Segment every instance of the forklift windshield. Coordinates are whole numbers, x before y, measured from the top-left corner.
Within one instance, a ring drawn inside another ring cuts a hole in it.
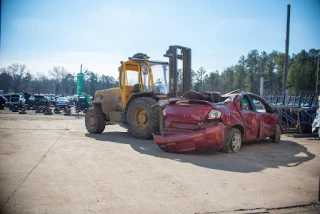
[[[169,91],[169,86],[168,82],[169,76],[168,66],[170,66],[166,63],[162,63],[150,62],[149,63],[151,67],[154,85],[154,89],[157,94],[162,95],[167,95],[167,94]]]

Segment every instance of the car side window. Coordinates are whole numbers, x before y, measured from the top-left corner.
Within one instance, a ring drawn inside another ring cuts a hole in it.
[[[254,106],[255,104],[255,108],[258,113],[265,113],[267,112],[267,108],[266,108],[265,104],[258,99],[252,96],[251,95],[251,99],[253,103]]]
[[[242,97],[241,100],[241,109],[244,110],[249,110],[250,112],[251,109],[247,98],[246,97]]]

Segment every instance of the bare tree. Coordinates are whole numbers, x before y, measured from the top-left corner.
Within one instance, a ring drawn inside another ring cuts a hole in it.
[[[58,67],[54,66],[51,70],[49,70],[50,75],[52,76],[55,83],[55,94],[58,95],[59,93],[60,87],[63,79],[67,76],[68,72],[64,67]]]
[[[37,72],[37,73],[33,80],[32,91],[35,94],[40,94],[44,92],[43,85],[44,85],[43,82],[45,78],[46,80],[46,77],[42,74]]]
[[[12,86],[13,90],[15,93],[20,92],[21,86],[22,86],[22,82],[26,72],[26,66],[24,65],[20,65],[16,63],[8,67],[8,70],[12,77]]]
[[[29,92],[30,88],[30,83],[33,77],[32,76],[30,73],[29,69],[26,74],[23,78],[22,80],[23,86],[23,90],[25,90],[25,92]]]

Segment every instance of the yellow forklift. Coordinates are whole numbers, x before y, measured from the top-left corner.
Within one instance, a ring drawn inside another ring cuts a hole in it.
[[[152,137],[152,133],[159,133],[159,126],[162,122],[162,108],[158,104],[159,101],[167,100],[171,98],[176,98],[180,96],[185,92],[191,90],[191,49],[180,46],[170,46],[164,56],[169,58],[169,62],[151,60],[146,54],[138,53],[131,57],[126,61],[121,63],[119,69],[119,87],[96,91],[92,105],[86,113],[85,118],[86,129],[91,133],[101,133],[104,131],[106,124],[123,123],[127,126],[129,132],[135,137],[141,139],[147,139]],[[177,66],[178,60],[182,60],[182,77],[179,78]],[[182,89],[178,88],[178,78],[182,83]]]

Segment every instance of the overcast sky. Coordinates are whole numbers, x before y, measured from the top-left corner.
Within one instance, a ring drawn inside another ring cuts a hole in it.
[[[214,0],[163,0],[159,1],[93,0],[2,0],[1,17],[1,44],[0,67],[4,67],[14,63],[26,64],[27,68],[34,74],[38,73],[45,73],[54,66],[63,66],[71,73],[79,73],[80,63],[95,72],[116,77],[120,62],[138,52],[146,53],[153,59],[168,60],[162,56],[170,45],[179,45],[188,47],[192,49],[192,66],[195,71],[202,65],[208,72],[216,70],[222,71],[226,67],[236,64],[241,55],[245,55],[251,50],[256,49],[269,52],[276,50],[284,53],[287,4],[291,4],[290,54],[313,48],[320,49],[320,0],[314,0]]]

